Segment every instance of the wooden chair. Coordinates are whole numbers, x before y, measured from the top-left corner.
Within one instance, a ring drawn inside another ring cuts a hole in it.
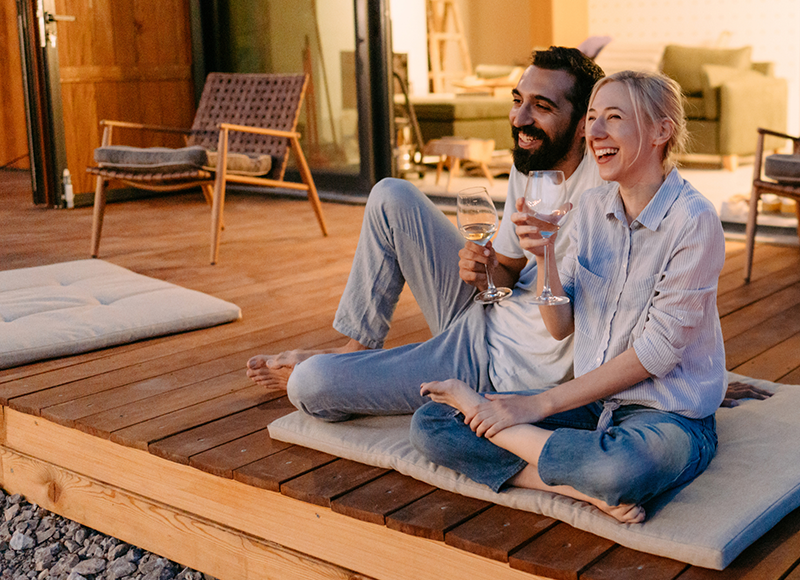
[[[786,182],[765,180],[762,174],[764,140],[767,135],[791,140],[793,147],[793,155],[800,156],[800,137],[795,137],[782,133],[762,128],[759,128],[753,180],[753,184],[749,207],[749,212],[746,227],[746,249],[745,282],[749,283],[752,271],[752,266],[758,211],[758,203],[762,194],[769,193],[792,199],[796,202],[796,212],[798,220],[798,234],[800,238],[800,182]]]
[[[183,133],[188,146],[199,145],[208,150],[217,149],[217,171],[202,168],[186,171],[141,173],[110,166],[87,168],[88,172],[97,176],[94,206],[91,255],[97,258],[106,202],[106,189],[109,181],[116,180],[133,187],[158,191],[172,191],[201,187],[206,200],[212,207],[210,264],[215,264],[218,258],[226,185],[235,183],[306,191],[323,234],[327,236],[327,229],[317,191],[307,162],[299,143],[300,134],[295,130],[307,84],[306,74],[246,74],[212,73],[207,78],[191,130],[116,121],[100,121],[104,129],[102,146],[111,145],[113,129],[117,127],[160,132]],[[269,154],[272,158],[272,169],[265,177],[259,177],[233,174],[227,170],[228,154],[233,152],[254,155]],[[303,183],[285,181],[284,176],[290,150],[294,153]]]

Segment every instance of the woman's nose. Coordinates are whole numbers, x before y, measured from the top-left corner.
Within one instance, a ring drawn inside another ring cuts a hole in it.
[[[587,129],[586,133],[591,137],[601,137],[606,134],[605,125],[601,119],[597,119],[588,123]]]

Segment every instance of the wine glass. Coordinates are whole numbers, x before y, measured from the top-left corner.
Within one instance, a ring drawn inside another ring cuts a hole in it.
[[[571,206],[567,199],[566,182],[563,172],[557,170],[529,171],[525,194],[525,205],[526,213],[531,217],[530,221],[540,229],[540,233],[544,238],[548,238],[558,231]],[[532,299],[533,303],[543,305],[553,305],[566,304],[570,302],[569,298],[565,296],[554,296],[551,291],[549,281],[549,264],[550,254],[549,249],[550,243],[544,246],[545,265],[543,290],[541,295]]]
[[[495,206],[485,187],[474,187],[460,191],[457,195],[457,219],[459,231],[466,239],[482,246],[486,244],[496,231],[498,227],[498,218]],[[490,304],[500,301],[512,294],[512,290],[504,287],[497,288],[493,282],[488,264],[485,265],[488,288],[475,296],[474,301],[484,304]]]

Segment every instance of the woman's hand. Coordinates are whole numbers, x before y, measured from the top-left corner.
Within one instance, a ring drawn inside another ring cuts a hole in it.
[[[505,429],[514,425],[535,423],[544,419],[547,415],[540,405],[536,395],[528,395],[484,394],[485,401],[471,409],[468,413],[464,413],[465,417],[465,423],[479,436],[490,438]]]
[[[511,215],[511,220],[516,226],[515,231],[520,241],[520,246],[526,251],[543,258],[544,254],[544,246],[549,243],[554,243],[558,234],[554,234],[548,239],[542,237],[540,228],[535,224],[539,221],[525,211],[525,201],[522,197],[516,200],[516,212]]]

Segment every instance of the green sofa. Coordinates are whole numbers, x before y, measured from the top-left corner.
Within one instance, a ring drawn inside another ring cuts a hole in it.
[[[773,63],[751,62],[751,47],[724,49],[668,45],[663,54],[662,71],[679,83],[687,99],[688,132],[690,136],[689,153],[721,155],[726,168],[735,169],[738,163],[738,156],[754,155],[759,127],[781,132],[787,131],[788,85],[786,79],[774,77]],[[773,138],[764,143],[767,150],[780,148],[784,144],[781,140]]]

